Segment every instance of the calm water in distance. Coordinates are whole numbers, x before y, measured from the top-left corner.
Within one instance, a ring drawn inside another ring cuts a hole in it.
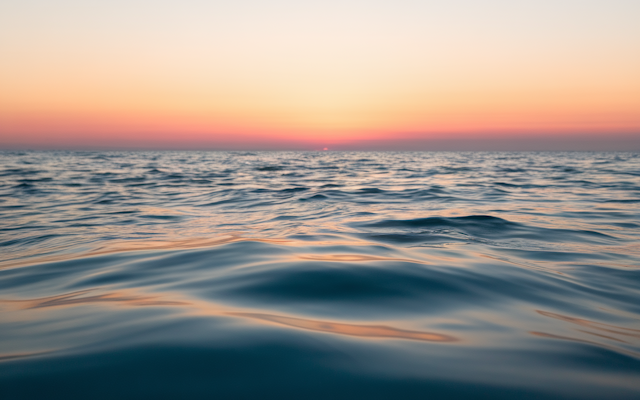
[[[0,152],[0,399],[23,399],[635,399],[640,399],[640,154],[626,153],[142,152]]]

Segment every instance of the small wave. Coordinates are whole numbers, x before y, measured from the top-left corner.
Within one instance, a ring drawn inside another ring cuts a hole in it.
[[[2,323],[0,346],[0,391],[7,398],[86,398],[88,393],[106,398],[299,398],[422,398],[427,394],[440,398],[636,399],[640,397],[639,286],[640,156],[631,153],[209,152],[4,152],[0,161],[0,304]]]

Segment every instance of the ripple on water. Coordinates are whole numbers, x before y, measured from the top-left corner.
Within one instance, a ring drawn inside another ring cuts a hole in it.
[[[60,152],[5,152],[0,163],[0,395],[7,399],[48,398],[345,398],[637,399],[640,395],[640,210],[638,206],[640,156],[630,153],[496,153]]]

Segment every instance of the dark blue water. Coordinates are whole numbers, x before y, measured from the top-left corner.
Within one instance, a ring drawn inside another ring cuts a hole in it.
[[[517,153],[89,152],[0,152],[0,398],[5,399],[470,399],[640,399],[640,153]]]

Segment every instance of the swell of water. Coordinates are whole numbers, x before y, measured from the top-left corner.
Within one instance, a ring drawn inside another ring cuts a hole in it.
[[[640,391],[640,155],[629,153],[466,153],[86,152],[0,152],[0,396],[4,399],[59,398],[350,398],[523,398],[638,399]]]

